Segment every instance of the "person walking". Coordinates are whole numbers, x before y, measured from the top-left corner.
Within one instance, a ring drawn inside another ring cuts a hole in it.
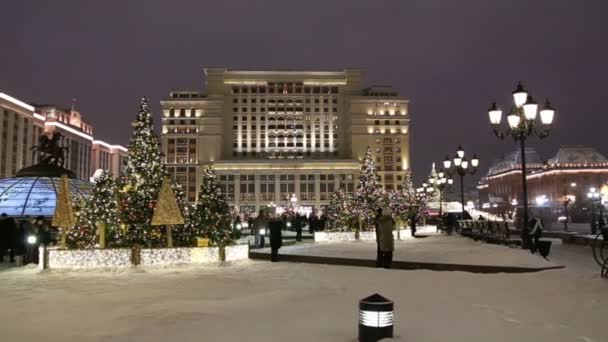
[[[538,217],[536,217],[531,220],[530,225],[531,229],[528,233],[530,237],[531,243],[530,249],[532,253],[536,253],[538,250],[538,244],[543,232],[543,225],[542,220]]]
[[[5,212],[0,215],[0,262],[4,262],[4,256],[8,254],[9,248],[10,243],[8,225],[8,216]]]
[[[260,208],[257,218],[253,221],[252,228],[255,236],[254,243],[254,248],[264,248],[265,242],[265,235],[268,224],[268,219],[267,221],[265,210]]]
[[[378,208],[374,219],[374,223],[376,240],[377,250],[376,267],[378,268],[382,267],[382,261],[381,263],[382,254],[380,248],[380,238],[379,223],[380,219],[382,216],[382,208]]]
[[[271,257],[271,262],[278,262],[278,251],[282,245],[282,231],[284,228],[284,222],[273,213],[269,221],[268,225],[270,232]]]
[[[381,254],[381,267],[388,269],[391,268],[394,248],[394,242],[393,231],[396,225],[396,223],[392,216],[391,208],[387,207],[382,210],[382,214],[378,220],[379,243],[379,247]]]
[[[294,228],[296,232],[296,241],[298,242],[302,241],[302,218],[297,212],[292,221],[292,225]]]

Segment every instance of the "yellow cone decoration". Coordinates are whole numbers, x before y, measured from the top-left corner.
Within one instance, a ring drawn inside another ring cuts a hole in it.
[[[158,199],[154,211],[151,224],[154,225],[166,225],[167,247],[173,247],[172,234],[172,225],[177,224],[184,224],[184,220],[181,211],[178,206],[176,199],[172,190],[170,180],[166,177],[165,177],[162,184]]]
[[[158,200],[155,207],[151,223],[153,225],[167,225],[184,224],[184,220],[180,209],[178,205],[174,194],[171,188],[171,182],[166,176],[162,184]]]
[[[62,175],[57,196],[55,212],[52,221],[52,225],[61,228],[61,246],[65,248],[65,239],[68,230],[75,226],[75,218],[71,200],[70,198],[69,183],[67,175]]]

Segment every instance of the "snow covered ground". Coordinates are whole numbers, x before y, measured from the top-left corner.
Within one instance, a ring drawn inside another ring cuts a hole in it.
[[[0,331],[3,341],[337,341],[355,341],[357,336],[357,320],[358,300],[377,291],[395,301],[396,315],[395,333],[398,341],[509,341],[570,341],[593,342],[608,341],[608,281],[590,273],[573,273],[566,269],[527,274],[498,274],[488,275],[457,272],[409,271],[321,265],[245,261],[230,265],[195,267],[149,268],[79,272],[46,271],[38,274],[32,267],[0,270]]]
[[[412,238],[401,241],[395,241],[394,260],[414,262],[423,262],[453,264],[462,264],[523,267],[543,268],[556,266],[556,264],[518,248],[514,248],[481,242],[459,236],[432,235],[425,238]],[[341,241],[337,242],[311,243],[306,242],[293,246],[282,247],[279,254],[310,255],[329,257],[351,258],[360,259],[376,259],[376,241]],[[271,249],[267,248],[262,251],[269,253]]]

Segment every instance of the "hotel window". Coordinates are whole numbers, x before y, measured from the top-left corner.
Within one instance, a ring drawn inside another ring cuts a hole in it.
[[[185,108],[180,108],[180,112],[179,116],[181,117],[185,117]]]
[[[172,117],[176,116],[175,115],[175,111],[174,108],[170,108],[169,112],[170,112],[169,116]]]
[[[279,200],[286,200],[290,198],[291,194],[295,192],[295,176],[293,175],[281,175],[280,178],[280,196],[281,196]]]
[[[315,200],[315,175],[300,175],[300,199],[303,201],[311,201]]]
[[[247,202],[255,201],[255,183],[253,175],[240,175],[240,200]]]
[[[234,190],[235,192],[234,183],[234,175],[222,175],[218,178],[220,178],[220,186],[222,193],[225,197],[226,200],[230,202],[234,201]]]

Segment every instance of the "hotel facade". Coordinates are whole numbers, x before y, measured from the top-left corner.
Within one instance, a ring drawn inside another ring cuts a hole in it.
[[[116,176],[121,171],[127,156],[127,149],[120,145],[112,145],[94,138],[92,126],[83,120],[82,114],[74,109],[66,109],[53,105],[31,105],[4,93],[0,93],[0,179],[13,177],[19,169],[37,163],[37,153],[32,150],[33,146],[38,145],[39,138],[43,134],[51,135],[55,131],[62,133],[60,146],[68,148],[65,157],[65,167],[73,171],[77,179],[88,180],[96,170],[103,169]]]
[[[295,202],[301,212],[308,213],[327,205],[332,194],[340,188],[352,193],[357,186],[360,163],[369,146],[376,161],[382,185],[386,189],[396,189],[400,187],[409,168],[409,122],[408,101],[389,86],[363,87],[361,70],[324,71],[237,71],[214,68],[204,70],[206,81],[206,91],[173,90],[162,102],[162,146],[168,168],[173,177],[186,188],[190,201],[196,199],[202,168],[211,167],[218,176],[223,192],[230,204],[242,212],[254,212],[267,205],[275,205],[280,208]]]

